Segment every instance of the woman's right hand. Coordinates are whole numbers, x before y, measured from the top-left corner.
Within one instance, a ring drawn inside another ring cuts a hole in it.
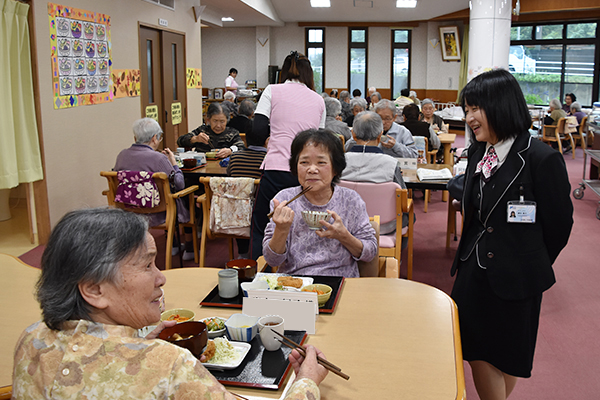
[[[310,345],[304,346],[306,353],[306,358],[302,357],[296,349],[292,351],[289,357],[290,363],[294,369],[297,379],[307,378],[313,380],[318,385],[324,380],[329,371],[317,362],[317,355],[322,358],[326,359],[325,355],[315,347]]]
[[[272,219],[278,229],[289,231],[294,219],[294,212],[291,208],[287,207],[287,201],[280,202],[276,199],[273,199],[274,207],[274,213]]]
[[[192,143],[201,143],[208,144],[210,139],[208,135],[206,133],[202,132],[199,133],[199,134],[192,137],[191,140]]]

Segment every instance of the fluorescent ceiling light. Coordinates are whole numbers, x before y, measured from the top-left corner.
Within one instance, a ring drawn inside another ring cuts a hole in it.
[[[318,7],[331,7],[330,0],[310,0],[311,7],[317,8]]]
[[[223,17],[222,16],[221,21],[226,22],[232,22],[235,20],[231,17]]]
[[[417,0],[397,0],[396,3],[396,7],[399,8],[415,8],[417,4]]]

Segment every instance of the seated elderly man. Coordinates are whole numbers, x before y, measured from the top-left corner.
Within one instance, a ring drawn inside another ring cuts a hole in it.
[[[345,154],[346,160],[346,167],[342,173],[341,179],[346,181],[379,183],[390,182],[396,182],[404,189],[406,189],[401,170],[396,159],[390,155],[384,154],[382,150],[378,146],[383,133],[383,123],[381,118],[377,113],[370,111],[366,111],[358,114],[355,118],[355,122],[353,128],[353,136],[355,143]],[[395,231],[395,222],[390,222],[381,226],[380,230],[381,234],[387,234]],[[403,217],[403,226],[408,225],[408,215]]]
[[[252,100],[246,99],[240,103],[238,111],[238,115],[231,118],[226,126],[237,130],[241,133],[246,133],[252,130],[252,118],[253,118],[256,105]]]
[[[223,95],[224,100],[221,104],[223,108],[228,114],[230,117],[233,115],[237,114],[238,110],[238,106],[234,103],[235,101],[235,97],[236,97],[234,93],[230,91],[228,91]]]
[[[326,113],[325,128],[339,135],[344,137],[344,140],[349,140],[351,137],[351,133],[349,128],[346,123],[341,121],[341,117],[342,107],[340,102],[336,99],[331,97],[324,98]]]
[[[382,119],[384,132],[379,145],[383,152],[394,157],[405,158],[418,158],[418,153],[412,135],[408,129],[394,122],[396,113],[396,108],[393,102],[386,99],[382,99],[376,104],[375,111]],[[346,142],[346,150],[348,150],[357,143],[352,139]]]
[[[183,173],[179,168],[172,152],[168,147],[161,152],[157,151],[162,140],[163,131],[157,121],[150,118],[143,118],[134,122],[133,129],[135,143],[130,147],[121,151],[117,157],[113,170],[117,171],[128,170],[134,171],[163,172],[169,175],[174,174],[174,186],[176,191],[184,190],[185,186]],[[186,237],[185,244],[184,260],[190,260],[194,258],[194,252],[191,228],[185,228]],[[183,199],[177,199],[177,212],[179,222],[186,222],[190,219],[188,207]],[[165,212],[150,214],[150,226],[155,226],[164,223],[166,216]],[[175,255],[179,250],[179,244],[175,243],[173,250]]]
[[[51,234],[42,258],[41,274],[36,289],[36,297],[42,309],[42,319],[24,330],[15,348],[12,390],[15,399],[220,399],[235,400],[235,396],[216,380],[195,356],[189,350],[157,338],[162,329],[176,325],[176,321],[159,322],[161,313],[160,300],[166,279],[155,263],[157,250],[153,237],[148,231],[148,221],[143,216],[118,209],[100,208],[74,211],[66,214],[58,223]],[[318,384],[326,377],[327,370],[317,363],[316,355],[324,356],[315,347],[306,346],[306,359],[293,350],[289,358],[297,376],[285,399],[320,399]],[[140,337],[138,329],[159,324],[147,337]]]
[[[407,128],[411,132],[412,136],[422,136],[428,138],[428,151],[431,151],[440,147],[441,143],[437,135],[431,126],[426,122],[418,120],[420,113],[418,106],[415,104],[411,104],[404,107],[402,113],[404,117],[404,121],[401,125]]]
[[[348,118],[353,117],[353,114],[350,105],[350,93],[345,90],[340,92],[339,99],[340,102],[342,107],[342,121],[348,123]]]
[[[358,97],[354,97],[350,102],[350,107],[352,111],[353,115],[346,121],[348,125],[348,126],[352,126],[354,118],[357,114],[361,112],[366,110],[367,106],[367,104],[366,100]]]

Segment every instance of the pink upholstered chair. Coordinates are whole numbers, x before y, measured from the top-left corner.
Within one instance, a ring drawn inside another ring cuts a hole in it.
[[[366,204],[368,215],[373,218],[376,214],[380,216],[380,226],[384,227],[395,222],[396,231],[392,234],[380,235],[379,242],[379,257],[393,257],[401,264],[401,257],[402,237],[408,237],[407,277],[410,281],[412,278],[413,256],[413,239],[414,211],[412,199],[408,199],[408,191],[401,188],[396,182],[379,183],[357,182],[346,181],[342,180],[340,186],[352,189],[359,193]],[[402,213],[409,213],[409,225],[403,231],[402,224]]]

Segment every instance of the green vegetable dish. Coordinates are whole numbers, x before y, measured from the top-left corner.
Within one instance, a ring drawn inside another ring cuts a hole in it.
[[[224,320],[223,320],[219,318],[211,318],[204,320],[204,321],[208,329],[208,331],[216,331],[221,330],[225,328]]]

